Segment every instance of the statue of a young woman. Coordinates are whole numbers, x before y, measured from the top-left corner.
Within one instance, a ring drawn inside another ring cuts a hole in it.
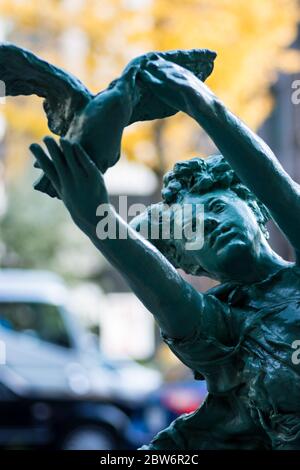
[[[31,150],[76,223],[102,253],[123,275],[134,292],[154,316],[160,327],[164,339],[180,360],[207,381],[209,393],[205,402],[196,412],[181,416],[157,436],[146,449],[186,450],[217,449],[300,449],[300,362],[294,350],[300,339],[300,188],[285,172],[266,144],[229,111],[203,83],[189,71],[164,59],[148,61],[139,76],[153,93],[171,107],[186,113],[196,120],[213,140],[222,155],[178,163],[164,180],[163,198],[169,204],[204,204],[204,245],[199,250],[186,250],[184,239],[153,240],[159,249],[136,233],[109,207],[109,217],[132,237],[100,240],[96,235],[96,226],[100,219],[95,214],[98,205],[109,201],[102,175],[82,148],[63,139],[58,146],[51,138],[44,139],[49,155],[37,144],[31,145]],[[297,263],[286,262],[272,250],[267,241],[266,222],[271,215],[295,249]],[[189,273],[208,276],[219,281],[221,285],[204,294],[199,293],[178,274],[175,268],[180,266]],[[134,220],[133,225],[138,231],[148,217],[148,212]],[[183,220],[184,225],[194,220]]]

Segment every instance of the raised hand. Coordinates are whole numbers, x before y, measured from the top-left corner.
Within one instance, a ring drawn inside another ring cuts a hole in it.
[[[45,137],[44,142],[47,148],[47,152],[38,144],[31,144],[30,149],[37,161],[39,166],[44,172],[51,182],[53,186],[64,203],[75,223],[84,231],[95,232],[97,223],[96,212],[98,206],[104,203],[108,203],[108,196],[102,174],[79,144],[71,144],[67,139],[61,139],[59,146],[54,139],[50,137]]]
[[[169,61],[159,58],[159,59],[148,62],[139,75],[143,81],[151,90],[155,94],[163,101],[177,110],[185,112],[195,118],[196,112],[201,112],[201,102],[203,105],[203,112],[211,100],[216,98],[209,88],[189,70]]]

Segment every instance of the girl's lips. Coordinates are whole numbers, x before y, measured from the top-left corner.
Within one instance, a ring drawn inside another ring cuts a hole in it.
[[[232,229],[232,227],[223,225],[216,228],[215,228],[211,234],[209,241],[209,245],[212,249],[220,238],[223,238],[224,235],[229,233]]]
[[[224,241],[233,238],[236,234],[237,236],[237,232],[232,228],[225,232],[220,233],[217,237],[214,243],[215,248],[216,247],[218,246],[221,241],[223,245],[224,243]]]

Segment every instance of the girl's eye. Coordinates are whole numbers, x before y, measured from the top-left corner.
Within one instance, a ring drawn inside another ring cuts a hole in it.
[[[213,204],[212,204],[210,208],[213,212],[218,213],[222,212],[223,211],[225,207],[225,203],[221,202],[217,202]]]

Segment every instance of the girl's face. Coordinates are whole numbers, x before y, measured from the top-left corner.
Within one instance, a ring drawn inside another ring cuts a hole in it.
[[[201,195],[187,193],[182,203],[197,207],[198,204],[203,206],[204,214],[204,239],[201,248],[193,250],[186,250],[186,240],[173,240],[177,251],[182,254],[181,265],[186,266],[198,266],[203,269],[212,277],[220,281],[229,280],[238,280],[249,268],[258,257],[262,244],[266,244],[265,238],[252,211],[247,204],[232,191],[228,190],[217,190]],[[195,225],[195,215],[188,211],[183,212],[183,222],[174,209],[174,222],[186,226],[190,224]]]

